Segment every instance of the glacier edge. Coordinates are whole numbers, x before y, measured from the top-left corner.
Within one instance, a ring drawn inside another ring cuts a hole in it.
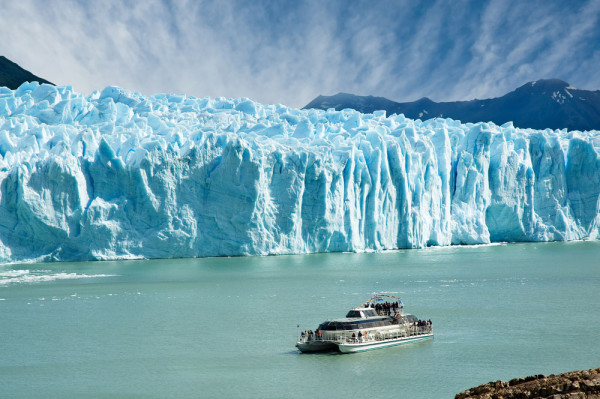
[[[362,114],[353,110],[300,110],[278,105],[262,105],[248,99],[202,98],[163,94],[145,96],[112,86],[85,97],[68,86],[58,87],[27,82],[15,91],[0,87],[0,262],[39,260],[80,260],[284,254],[337,251],[364,251],[514,241],[557,241],[598,239],[600,228],[600,132],[517,129],[510,123],[499,126],[492,123],[462,124],[451,119],[411,120],[402,115]]]

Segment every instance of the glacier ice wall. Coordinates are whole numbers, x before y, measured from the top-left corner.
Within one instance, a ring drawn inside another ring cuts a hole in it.
[[[520,129],[488,123],[464,124],[450,119],[410,120],[401,115],[364,114],[351,110],[298,110],[279,105],[262,105],[247,99],[199,98],[164,94],[147,97],[112,86],[86,97],[67,88],[27,83],[14,91],[0,87],[0,262],[28,260],[72,260],[300,253],[334,251],[359,251],[461,244],[482,244],[499,241],[533,241],[598,239],[600,220],[600,133]]]

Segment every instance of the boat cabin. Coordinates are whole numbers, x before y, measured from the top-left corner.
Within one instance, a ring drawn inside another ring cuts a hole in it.
[[[357,308],[349,311],[345,318],[327,321],[320,324],[318,329],[322,331],[332,331],[355,330],[377,327],[389,326],[397,323],[397,320],[389,316],[378,315],[375,309],[371,308]]]
[[[375,317],[379,316],[374,308],[357,308],[357,309],[353,309],[348,312],[346,316],[346,318],[357,318],[364,319],[368,317]]]

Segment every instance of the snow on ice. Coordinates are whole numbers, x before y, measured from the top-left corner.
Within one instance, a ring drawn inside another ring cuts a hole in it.
[[[0,87],[0,261],[45,260],[73,260],[302,253],[334,251],[362,251],[460,244],[481,244],[504,241],[534,241],[598,239],[600,222],[600,133],[518,129],[508,123],[500,127],[490,123],[464,124],[450,119],[410,120],[401,115],[386,116],[384,112],[364,114],[351,110],[299,110],[280,105],[262,105],[247,99],[203,98],[161,94],[148,97],[112,86],[86,97],[67,88],[27,82],[15,91]]]

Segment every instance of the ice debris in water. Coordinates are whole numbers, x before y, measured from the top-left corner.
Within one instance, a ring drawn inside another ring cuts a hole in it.
[[[67,88],[27,82],[14,91],[0,87],[0,261],[180,257],[376,250],[458,244],[483,244],[493,242],[598,239],[600,219],[600,132],[539,131],[489,123],[465,124],[450,119],[410,120],[401,115],[364,114],[351,110],[299,110],[280,105],[263,105],[247,99],[203,98],[163,94],[148,97],[112,86],[86,97]]]

